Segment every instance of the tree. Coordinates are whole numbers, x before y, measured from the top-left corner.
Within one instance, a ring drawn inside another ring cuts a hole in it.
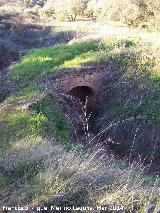
[[[47,1],[41,10],[41,14],[45,16],[46,17],[54,17],[55,19],[55,0],[47,0]]]
[[[96,1],[98,0],[92,0],[87,3],[87,7],[85,11],[85,15],[88,17],[97,17],[100,13],[100,6],[98,2]]]
[[[83,16],[84,14],[84,1],[82,0],[56,0],[55,3],[55,9],[56,17],[60,20],[65,21],[63,20],[72,21],[78,20],[77,19],[78,16]]]
[[[100,14],[101,18],[111,20],[120,21],[125,23],[131,26],[141,26],[150,25],[154,27],[155,28],[159,26],[160,24],[160,1],[158,0],[120,0],[122,1],[116,0],[111,0],[113,1],[108,0],[104,0],[104,5]]]

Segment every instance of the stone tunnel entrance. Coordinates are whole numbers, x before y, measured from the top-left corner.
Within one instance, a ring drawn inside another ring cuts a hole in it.
[[[90,134],[94,135],[92,130],[93,126],[93,120],[95,116],[94,113],[94,109],[96,102],[96,94],[97,94],[95,90],[88,86],[83,86],[85,85],[81,86],[77,86],[68,91],[69,96],[73,97],[73,100],[69,98],[69,103],[67,104],[71,107],[70,108],[69,112],[72,113],[68,116],[72,118],[72,122],[74,123],[74,127],[76,130],[76,132],[83,142],[84,138],[87,140],[89,139],[88,136]],[[75,133],[71,134],[74,135],[74,134]]]
[[[106,68],[102,67],[95,68],[91,67],[83,68],[65,70],[62,72],[58,72],[51,77],[51,81],[49,81],[48,88],[51,88],[52,92],[52,87],[59,91],[60,91],[59,98],[60,96],[60,103],[62,104],[65,114],[69,120],[73,128],[71,134],[74,138],[74,139],[86,137],[86,133],[94,135],[94,133],[97,128],[97,119],[102,111],[101,103],[103,95],[103,87],[102,87],[104,79],[106,75]]]
[[[88,107],[92,107],[94,103],[94,99],[95,93],[93,89],[87,86],[78,86],[74,88],[69,91],[68,94],[74,97],[79,100],[82,104],[85,104],[87,100],[87,103]]]

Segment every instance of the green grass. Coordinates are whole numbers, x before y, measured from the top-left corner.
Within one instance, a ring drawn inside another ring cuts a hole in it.
[[[4,151],[7,148],[11,147],[12,142],[23,139],[29,135],[42,135],[46,137],[53,137],[66,141],[70,141],[69,132],[69,125],[66,121],[63,113],[57,102],[54,97],[47,96],[44,98],[40,98],[43,94],[42,88],[36,84],[32,84],[7,98],[4,102],[3,107],[0,112],[1,113],[0,124],[0,150]],[[32,106],[31,108],[25,108],[28,104]]]
[[[5,177],[0,177],[0,192],[5,189],[6,185],[6,182]]]
[[[85,41],[87,42],[79,42],[68,44],[57,45],[51,48],[48,48],[36,50],[28,54],[22,59],[21,63],[18,64],[13,67],[11,74],[12,78],[16,81],[18,85],[23,86],[30,82],[29,81],[33,80],[38,77],[43,77],[53,73],[61,68],[64,68],[69,66],[70,60],[73,64],[72,60],[76,60],[76,57],[84,58],[85,56],[84,55],[91,51],[95,51],[99,49],[98,48],[99,44],[93,41],[89,41],[89,42]],[[74,63],[75,66],[79,65],[80,61],[78,59],[76,63],[76,61]],[[64,65],[67,64],[66,66]]]
[[[46,135],[46,133],[50,136],[54,136],[57,138],[64,140],[69,140],[68,125],[64,118],[62,111],[54,100],[46,98],[46,99],[37,102],[31,110],[25,110],[23,111],[21,106],[16,107],[16,109],[15,109],[10,112],[5,111],[3,114],[4,118],[3,117],[2,127],[0,130],[0,148],[6,149],[6,146],[10,145],[10,142],[18,139],[19,140],[29,135],[36,134]]]
[[[43,114],[38,114],[34,112],[31,111],[23,112],[21,110],[17,110],[10,113],[8,113],[6,118],[4,122],[3,120],[3,128],[1,128],[0,133],[0,148],[6,148],[6,146],[10,145],[11,141],[18,140],[16,139],[21,139],[27,136],[27,135],[34,134],[42,132],[43,127],[43,123],[45,120],[46,119]]]
[[[11,77],[16,81],[18,85],[23,86],[28,84],[36,78],[43,77],[53,73],[60,70],[60,69],[67,68],[79,67],[83,64],[95,62],[103,62],[108,59],[106,57],[110,50],[111,51],[116,47],[120,46],[124,46],[127,48],[134,45],[135,41],[130,40],[126,41],[117,41],[110,39],[106,43],[102,43],[99,41],[90,40],[92,41],[71,42],[73,43],[57,45],[51,48],[47,48],[43,49],[35,50],[29,53],[24,57],[20,63],[14,66],[11,72]]]
[[[160,114],[157,110],[157,105],[160,100],[159,92],[160,90],[160,85],[159,66],[157,60],[154,56],[155,52],[151,52],[150,47],[142,46],[146,44],[139,44],[138,46],[132,45],[131,48],[122,48],[119,53],[113,52],[111,56],[108,57],[107,61],[110,61],[113,65],[114,69],[119,71],[119,79],[121,79],[119,82],[119,89],[118,87],[116,98],[112,98],[111,100],[107,100],[107,107],[111,108],[112,113],[114,114],[117,119],[123,118],[123,115],[130,114],[130,115],[146,117],[151,120],[156,126],[160,126]],[[138,96],[142,98],[143,102],[138,107],[138,101],[140,101],[140,98],[136,100],[136,101],[129,97],[133,92],[133,94],[136,92]],[[133,91],[126,85],[130,82],[132,86],[135,91],[131,92]],[[121,101],[116,101],[119,99]]]
[[[54,97],[48,95],[43,99],[33,106],[33,109],[39,114],[43,115],[45,118],[46,119],[43,125],[43,130],[45,133],[46,131],[48,135],[54,135],[58,138],[69,141],[69,125],[65,119],[64,114],[62,110],[58,105]]]
[[[6,194],[0,193],[0,196],[3,196],[3,204],[11,205],[12,201],[30,206],[54,206],[52,205],[59,206],[91,206],[95,208],[98,205],[104,205],[109,206],[113,204],[120,204],[124,206],[126,210],[137,209],[137,212],[143,212],[151,206],[155,209],[160,207],[159,192],[159,178],[152,178],[144,174],[144,166],[137,164],[128,165],[128,163],[124,161],[116,161],[111,158],[102,156],[99,150],[86,150],[81,153],[77,150],[66,150],[63,143],[56,143],[54,140],[50,141],[37,137],[30,136],[30,137],[20,141],[16,141],[8,153],[4,156],[3,161],[0,157],[1,164],[5,163],[6,168],[10,166],[14,166],[14,169],[7,182],[5,193]],[[14,196],[19,194],[23,194],[23,196]],[[5,187],[5,183],[3,183],[3,187]],[[13,193],[9,193],[11,189]]]
[[[11,77],[16,81],[18,85],[22,87],[28,85],[32,81],[37,78],[46,76],[60,70],[60,69],[67,68],[79,67],[84,64],[89,63],[97,62],[101,63],[107,60],[108,53],[116,47],[120,46],[128,48],[135,45],[135,41],[130,40],[126,41],[117,41],[110,39],[106,43],[102,43],[98,41],[91,40],[91,41],[72,42],[68,44],[57,45],[51,48],[46,48],[32,51],[25,56],[20,63],[14,66],[11,72]]]

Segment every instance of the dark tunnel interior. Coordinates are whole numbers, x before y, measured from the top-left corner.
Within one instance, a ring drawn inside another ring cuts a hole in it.
[[[67,93],[70,95],[71,95],[82,102],[83,103],[87,102],[86,101],[87,96],[88,98],[88,100],[91,104],[94,94],[94,93],[93,89],[87,86],[78,86],[74,88]]]

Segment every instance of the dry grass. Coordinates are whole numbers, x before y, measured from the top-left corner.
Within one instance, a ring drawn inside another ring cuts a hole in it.
[[[87,32],[86,38],[102,39],[113,38],[125,39],[130,38],[135,38],[140,39],[145,42],[149,42],[156,46],[160,46],[159,32],[148,32],[144,30],[137,28],[130,28],[118,22],[103,22],[83,21],[77,21],[75,22],[54,22],[54,26],[55,24],[57,31],[61,30],[67,31],[72,30],[79,32]]]
[[[131,211],[137,208],[137,212],[147,212],[149,208],[160,209],[160,202],[159,197],[160,189],[158,185],[158,178],[154,181],[149,177],[144,175],[144,167],[138,163],[129,165],[124,161],[116,161],[113,159],[103,156],[101,150],[87,151],[80,153],[76,151],[67,151],[63,144],[58,143],[54,140],[45,140],[38,136],[32,136],[23,140],[14,142],[11,149],[7,151],[4,156],[0,158],[1,164],[4,168],[3,175],[8,174],[8,183],[4,188],[0,195],[1,200],[0,205],[11,206],[14,204],[33,206],[49,206],[53,205],[64,206],[90,206],[94,208],[99,205],[105,205],[109,208],[113,205],[122,205],[125,209]]]

